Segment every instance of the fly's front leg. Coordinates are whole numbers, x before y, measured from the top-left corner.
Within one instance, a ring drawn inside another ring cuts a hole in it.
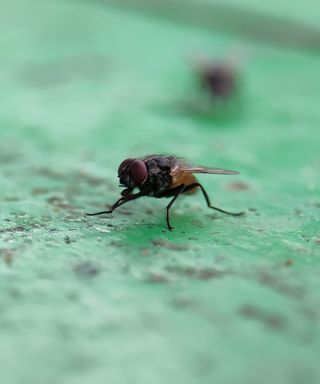
[[[86,213],[87,216],[94,216],[104,214],[109,214],[113,212],[116,208],[131,200],[129,200],[123,197],[122,197],[116,201],[117,202],[113,204],[110,210],[104,211],[93,213]]]
[[[86,215],[91,216],[99,215],[103,214],[107,214],[112,213],[115,209],[124,204],[130,201],[137,199],[145,194],[144,192],[139,192],[135,194],[127,195],[123,196],[116,201],[112,206],[110,210],[104,211],[99,212],[90,214],[87,213]]]

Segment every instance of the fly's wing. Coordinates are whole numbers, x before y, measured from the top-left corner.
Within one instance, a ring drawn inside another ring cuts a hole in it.
[[[171,174],[174,174],[178,172],[197,173],[213,174],[230,175],[234,175],[239,174],[239,172],[225,169],[218,168],[214,168],[199,166],[191,165],[185,162],[181,159],[176,158],[172,166],[171,170]]]
[[[193,173],[201,173],[212,174],[231,175],[235,175],[240,173],[237,171],[228,170],[219,168],[211,168],[199,166],[188,166],[185,168],[183,168],[183,171]]]

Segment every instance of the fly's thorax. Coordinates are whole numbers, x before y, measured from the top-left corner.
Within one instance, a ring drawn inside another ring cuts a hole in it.
[[[146,183],[150,190],[149,195],[152,196],[156,196],[162,193],[170,188],[172,180],[170,173],[170,159],[166,157],[159,156],[149,160],[145,162],[148,172],[148,177]]]

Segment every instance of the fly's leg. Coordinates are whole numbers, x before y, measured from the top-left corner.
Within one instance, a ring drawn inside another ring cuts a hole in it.
[[[99,212],[90,214],[88,213],[85,215],[92,216],[104,214],[107,214],[112,213],[115,209],[124,204],[128,202],[136,199],[144,195],[143,191],[135,194],[124,196],[123,196],[116,201],[112,206],[110,210],[104,211]]]
[[[215,210],[220,212],[226,214],[233,216],[240,216],[244,215],[245,212],[239,212],[233,213],[235,212],[229,212],[219,208],[211,205],[210,199],[206,191],[203,186],[199,183],[194,183],[192,184],[187,186],[186,190],[192,189],[196,187],[199,187],[201,190],[206,201],[208,207]]]
[[[174,196],[166,208],[166,221],[168,228],[170,231],[174,229],[170,224],[170,220],[169,216],[170,208],[171,208],[173,204],[179,196],[185,189],[185,185],[183,184],[176,188],[176,192]]]
[[[113,204],[110,210],[104,211],[93,213],[86,213],[87,216],[94,216],[103,214],[107,214],[111,213],[118,207],[131,200],[126,199],[123,197],[122,197],[116,201],[117,202]]]

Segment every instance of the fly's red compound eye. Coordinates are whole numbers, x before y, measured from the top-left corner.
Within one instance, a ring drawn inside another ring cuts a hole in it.
[[[135,186],[138,186],[142,184],[147,178],[148,173],[147,170],[146,166],[144,162],[140,160],[135,160],[130,163],[129,168],[129,176]]]
[[[120,176],[120,175],[123,171],[130,163],[134,161],[134,159],[129,159],[131,158],[127,159],[123,161],[122,162],[119,167],[118,170],[118,176]]]

